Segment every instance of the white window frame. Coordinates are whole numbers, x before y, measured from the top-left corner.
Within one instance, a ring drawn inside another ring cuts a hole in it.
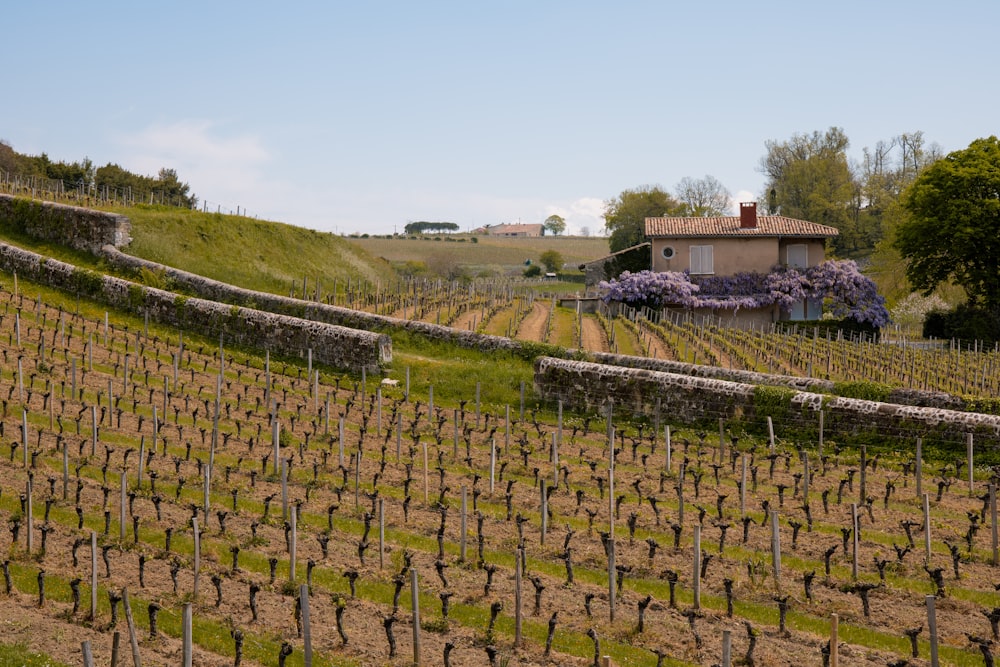
[[[714,251],[712,245],[692,245],[690,248],[690,267],[689,271],[691,275],[705,275],[714,274]]]
[[[791,268],[802,269],[808,268],[809,264],[808,253],[808,244],[789,244],[786,248],[786,265]],[[804,259],[804,261],[801,265],[793,264],[792,259],[793,248],[798,252],[800,248]]]

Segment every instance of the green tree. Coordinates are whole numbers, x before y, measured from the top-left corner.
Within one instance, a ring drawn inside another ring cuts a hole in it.
[[[563,233],[566,228],[566,223],[564,218],[556,214],[552,214],[543,222],[543,228],[556,236]]]
[[[841,128],[832,127],[824,133],[814,132],[810,135],[796,134],[787,142],[765,141],[767,153],[761,160],[759,168],[767,178],[765,190],[768,194],[768,209],[771,214],[777,213],[779,208],[782,215],[832,226],[840,230],[840,236],[833,241],[835,250],[845,253],[866,248],[859,238],[851,211],[857,209],[857,188],[847,157],[848,139]]]
[[[676,187],[677,198],[685,207],[685,215],[696,217],[715,217],[727,215],[732,199],[730,192],[716,179],[709,175],[701,179],[683,178]]]
[[[1000,315],[1000,140],[992,136],[975,140],[968,148],[951,153],[926,168],[903,194],[902,200],[909,217],[896,228],[895,244],[907,263],[906,274],[915,288],[929,295],[938,285],[951,281],[965,289],[970,306]]]
[[[0,139],[0,171],[9,172],[14,172],[17,170],[18,162],[18,156],[9,143],[4,140]]]
[[[604,216],[606,229],[609,233],[609,245],[611,252],[616,252],[645,242],[645,218],[650,217],[657,217],[677,215],[683,215],[684,205],[659,186],[642,186],[626,190],[614,198],[605,202]],[[644,268],[649,268],[648,262]]]
[[[190,191],[190,186],[186,183],[180,182],[175,169],[161,168],[153,188],[157,191],[162,192],[163,200],[171,205],[180,206],[193,207],[197,205],[197,198]]]
[[[411,222],[404,226],[404,233],[408,234],[421,234],[425,232],[454,232],[459,230],[459,224],[451,222],[440,222],[417,221]]]
[[[552,250],[548,250],[540,254],[539,260],[545,267],[548,272],[554,272],[563,265],[564,261],[563,256],[558,251]]]

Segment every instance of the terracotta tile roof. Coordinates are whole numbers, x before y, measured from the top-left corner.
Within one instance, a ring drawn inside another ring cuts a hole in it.
[[[650,237],[669,238],[702,237],[780,236],[805,237],[833,237],[839,234],[836,228],[816,223],[780,216],[757,216],[757,226],[752,228],[741,228],[739,216],[705,218],[695,217],[665,217],[645,218],[645,236]]]

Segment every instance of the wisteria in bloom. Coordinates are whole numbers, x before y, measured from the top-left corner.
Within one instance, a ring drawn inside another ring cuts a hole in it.
[[[598,286],[606,291],[604,298],[605,302],[616,301],[626,303],[636,307],[643,306],[654,308],[676,304],[688,305],[699,288],[691,282],[686,274],[678,272],[656,272],[646,270],[638,272],[624,272],[616,279],[601,282]]]
[[[661,307],[667,305],[695,308],[730,309],[763,308],[777,304],[785,313],[804,299],[825,299],[834,317],[847,318],[881,327],[889,323],[889,314],[883,298],[877,294],[875,283],[862,274],[853,260],[831,260],[801,272],[793,268],[777,266],[768,274],[742,272],[729,276],[714,276],[698,278],[694,283],[687,273],[642,271],[635,273],[625,272],[617,279],[601,282],[600,287],[606,290],[603,300],[623,302],[633,306]]]
[[[853,260],[829,260],[807,270],[807,279],[811,286],[812,295],[819,298],[828,297],[830,311],[835,317],[851,319],[880,328],[887,325],[891,319],[885,304],[885,299],[877,293],[876,285],[872,280],[862,274]]]

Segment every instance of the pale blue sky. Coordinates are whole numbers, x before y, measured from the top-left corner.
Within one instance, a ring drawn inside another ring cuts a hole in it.
[[[840,125],[851,140],[850,156],[900,133],[919,131],[947,152],[1000,131],[1000,3],[992,1],[680,2],[81,2],[7,2],[0,12],[0,137],[20,151],[70,161],[88,156],[99,165],[113,162],[148,175],[171,166],[210,207],[243,208],[261,217],[339,233],[387,233],[413,220],[454,221],[463,228],[514,221],[539,222],[553,212],[567,217],[571,231],[601,231],[603,202],[626,188],[657,183],[672,191],[680,178],[713,175],[739,199],[757,195],[764,181],[757,167],[767,142]]]

